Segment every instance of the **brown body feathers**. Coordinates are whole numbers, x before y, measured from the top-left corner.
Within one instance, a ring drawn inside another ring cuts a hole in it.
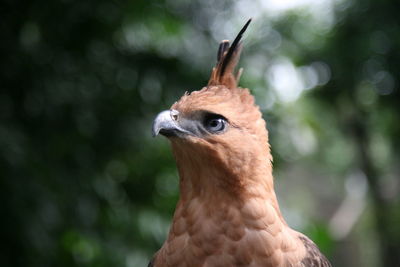
[[[259,266],[268,267],[301,266],[331,266],[311,240],[288,226],[281,214],[274,190],[272,172],[272,159],[269,146],[266,125],[258,106],[254,102],[254,98],[247,89],[237,88],[240,72],[235,73],[242,46],[240,40],[251,20],[249,20],[231,45],[226,41],[222,41],[218,50],[217,63],[213,70],[207,87],[185,95],[168,110],[160,113],[155,120],[153,126],[153,135],[162,134],[170,139],[180,178],[180,198],[177,204],[168,238],[149,265],[157,267],[178,266],[202,267],[223,266]]]

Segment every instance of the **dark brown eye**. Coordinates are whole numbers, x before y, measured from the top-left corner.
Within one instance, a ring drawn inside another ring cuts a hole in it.
[[[207,128],[205,129],[211,133],[219,133],[223,131],[226,127],[226,119],[221,116],[217,115],[209,115],[211,116],[207,116],[204,123],[204,127]]]

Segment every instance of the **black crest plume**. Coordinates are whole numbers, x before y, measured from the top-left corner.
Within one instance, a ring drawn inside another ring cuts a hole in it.
[[[237,87],[242,70],[241,68],[236,74],[233,73],[236,66],[240,57],[240,53],[242,48],[242,44],[241,39],[243,35],[250,23],[252,19],[249,19],[240,31],[234,40],[231,45],[228,40],[221,41],[218,51],[217,58],[217,63],[212,72],[208,85],[224,85],[230,88]]]

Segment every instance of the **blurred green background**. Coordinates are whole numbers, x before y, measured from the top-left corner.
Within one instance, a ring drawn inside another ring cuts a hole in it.
[[[223,39],[232,39],[248,18],[255,18],[244,38],[245,46],[240,64],[245,70],[240,84],[251,89],[266,118],[273,151],[277,194],[289,225],[311,237],[336,266],[400,266],[400,106],[399,95],[400,41],[399,0],[292,0],[189,1],[179,0],[151,1],[107,1],[45,0],[25,1],[3,0],[0,6],[0,182],[1,195],[0,266],[144,266],[164,241],[178,196],[178,178],[168,142],[165,138],[151,138],[152,119],[160,111],[166,109],[186,91],[198,90],[206,84],[215,61],[218,42]]]

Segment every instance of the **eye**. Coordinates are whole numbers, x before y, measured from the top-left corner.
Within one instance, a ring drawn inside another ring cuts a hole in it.
[[[215,114],[207,116],[206,116],[205,120],[204,125],[207,130],[208,131],[212,133],[219,133],[223,131],[226,127],[226,124],[227,122],[225,118],[219,115],[213,115]]]

